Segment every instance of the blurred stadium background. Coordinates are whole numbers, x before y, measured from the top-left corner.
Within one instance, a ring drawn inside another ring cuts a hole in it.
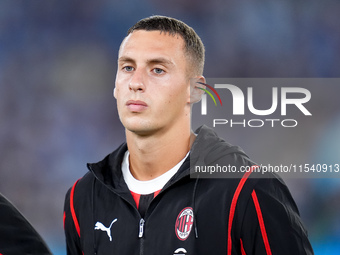
[[[12,201],[46,240],[54,254],[66,254],[62,220],[64,195],[69,187],[86,172],[86,163],[100,160],[124,140],[124,131],[117,116],[115,102],[112,95],[115,77],[117,52],[128,28],[141,18],[155,14],[168,15],[180,19],[194,27],[205,43],[207,55],[205,77],[294,77],[311,78],[315,77],[332,78],[340,76],[340,2],[336,0],[311,1],[289,0],[285,1],[261,0],[257,1],[245,0],[233,1],[172,0],[164,2],[153,0],[128,0],[124,1],[110,0],[84,1],[2,0],[0,4],[0,192]],[[340,250],[340,179],[300,179],[287,181],[299,207],[316,254],[338,254]],[[324,163],[339,163],[340,123],[340,111],[338,101],[340,87],[332,87],[332,92],[320,89],[315,97],[328,98],[332,111],[323,116],[323,120],[312,119],[320,124],[295,144],[307,143],[305,152],[294,148],[294,143],[287,156],[302,153],[307,158]],[[248,149],[241,132],[238,137],[233,137],[251,156],[253,148]],[[255,149],[265,154],[268,143]],[[315,107],[322,107],[319,100],[314,100]]]

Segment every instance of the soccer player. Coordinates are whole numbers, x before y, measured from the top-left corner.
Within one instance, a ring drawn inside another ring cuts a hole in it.
[[[190,164],[205,165],[210,164],[257,167],[238,147],[232,146],[218,137],[211,129],[204,126],[193,132],[190,126],[191,105],[200,100],[202,91],[192,80],[203,83],[204,49],[202,41],[192,28],[180,21],[172,18],[160,16],[152,16],[139,21],[131,28],[120,46],[114,94],[120,119],[126,130],[126,142],[98,163],[88,164],[89,172],[74,184],[67,193],[65,201],[64,222],[68,254],[185,254],[189,255],[274,254],[290,255],[313,254],[306,232],[301,222],[297,208],[286,186],[281,179],[273,175],[261,179],[250,177],[254,174],[250,171],[237,178],[190,178]]]

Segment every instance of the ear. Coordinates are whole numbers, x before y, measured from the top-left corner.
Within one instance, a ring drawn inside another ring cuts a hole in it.
[[[203,75],[190,80],[190,104],[193,104],[200,101],[202,97],[202,96],[205,92],[201,89],[205,89],[207,87],[199,83],[205,83],[206,81]]]

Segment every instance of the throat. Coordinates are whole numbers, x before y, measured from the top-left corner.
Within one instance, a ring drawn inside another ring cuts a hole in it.
[[[129,168],[131,173],[137,180],[144,181],[149,181],[162,175],[178,164],[182,159],[186,157],[196,136],[194,133],[189,131],[187,132],[178,132],[175,134],[158,136],[148,137],[138,137],[127,131],[127,142],[129,153]]]
[[[135,192],[133,193],[144,195],[156,192],[162,189],[169,180],[175,175],[182,165],[187,157],[188,157],[189,153],[181,160],[171,168],[166,171],[162,174],[154,178],[146,180],[141,180],[140,178],[136,178],[132,173],[129,161],[129,151],[127,151],[124,156],[122,167],[122,171],[124,179],[130,191]]]

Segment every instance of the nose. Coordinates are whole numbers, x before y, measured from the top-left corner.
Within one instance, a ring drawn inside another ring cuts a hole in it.
[[[141,70],[135,70],[135,71],[132,77],[131,78],[129,85],[129,89],[135,92],[144,92],[145,88],[143,76],[143,74]]]

